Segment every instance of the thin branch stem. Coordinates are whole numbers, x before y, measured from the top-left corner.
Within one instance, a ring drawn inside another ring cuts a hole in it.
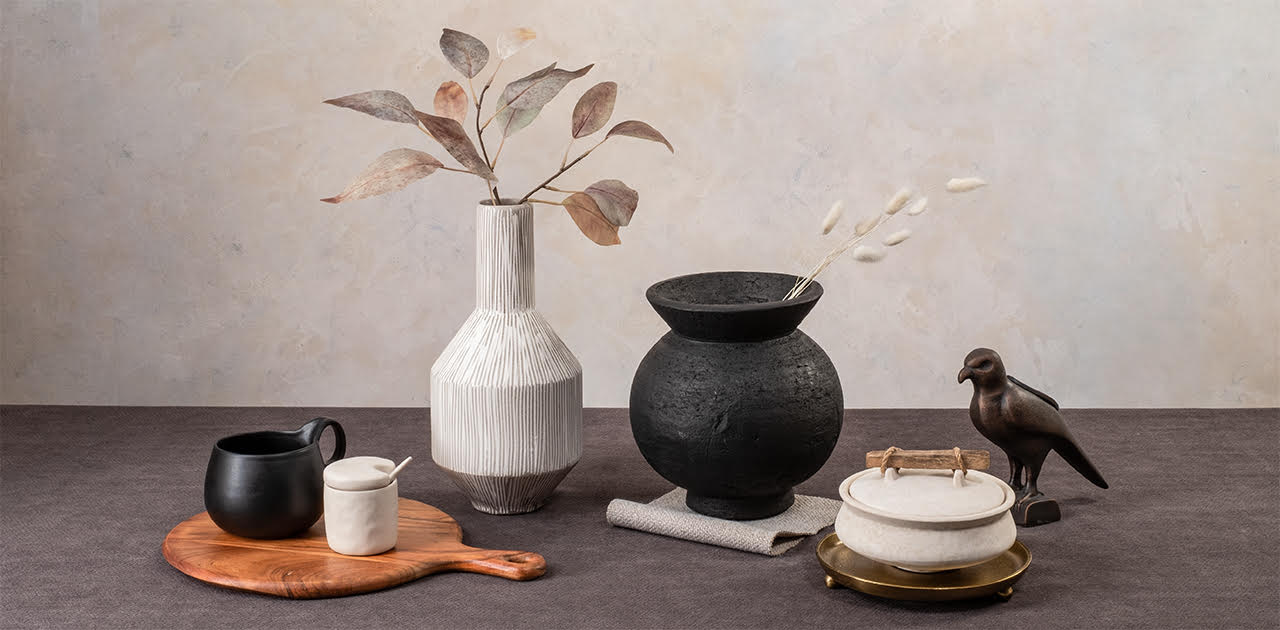
[[[483,87],[481,94],[483,94],[492,84],[505,59],[499,59],[498,63],[496,64],[493,72],[490,77],[486,83]]]
[[[472,102],[478,102],[476,95],[472,78],[468,76],[468,87],[472,98]]]
[[[495,110],[495,112],[478,128],[482,130],[486,129],[496,116],[509,107],[509,104],[505,104]],[[477,119],[477,125],[479,122]]]
[[[549,191],[570,194],[584,192],[586,191],[574,190],[562,189],[550,186],[551,185],[546,185],[542,187]]]
[[[814,282],[815,278],[843,254],[856,245],[890,219],[894,215],[880,214],[873,225],[862,234],[855,234],[829,252],[807,276],[797,282],[783,299],[783,301],[795,298],[802,294]]]
[[[607,140],[608,136],[606,137],[574,159],[566,165],[562,166],[558,171],[549,177],[532,190],[520,198],[518,203],[522,203],[534,194],[545,187],[565,172],[589,155]]]
[[[532,203],[538,203],[550,205],[561,206],[565,205],[561,202],[558,202],[533,198],[527,198],[526,201]]]
[[[571,137],[562,157],[561,168],[565,166],[567,159],[568,154],[576,138]]]
[[[473,172],[465,169],[461,169],[444,166],[440,166],[439,169],[444,170],[455,172],[470,174],[474,175]]]
[[[490,164],[490,168],[491,170],[495,168],[499,157],[505,144],[506,138],[505,134],[500,141],[499,145],[495,152],[492,162]]]
[[[479,97],[475,96],[471,79],[468,80],[472,90],[473,99],[476,109],[476,130],[478,143],[481,150],[482,157],[486,163],[489,163],[486,146],[484,142],[483,131],[479,124],[483,99],[489,87],[488,83],[483,87]],[[491,185],[486,182],[486,189],[490,196],[492,202],[497,205],[500,198],[496,185]]]

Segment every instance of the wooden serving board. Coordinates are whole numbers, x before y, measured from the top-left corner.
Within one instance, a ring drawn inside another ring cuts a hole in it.
[[[457,571],[480,573],[515,580],[531,580],[544,574],[547,566],[542,555],[529,552],[480,549],[463,545],[461,527],[449,516],[433,506],[400,497],[397,547],[386,553],[370,556],[345,556],[332,551],[327,544],[322,520],[300,537],[275,540],[248,539],[226,533],[215,525],[206,511],[174,527],[163,541],[163,555],[173,567],[198,580],[228,588],[298,599],[346,596],[374,591],[405,583],[436,572]]]

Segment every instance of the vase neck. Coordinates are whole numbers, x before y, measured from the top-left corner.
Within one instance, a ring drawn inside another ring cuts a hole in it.
[[[476,207],[476,308],[503,311],[517,311],[533,309],[535,305],[534,264],[534,230],[531,204],[495,206],[481,204]]]

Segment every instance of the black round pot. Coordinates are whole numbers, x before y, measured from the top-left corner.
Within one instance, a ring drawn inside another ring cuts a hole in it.
[[[794,501],[793,487],[816,473],[832,453],[842,427],[843,399],[838,374],[826,353],[797,327],[824,292],[816,282],[795,300],[780,301],[798,279],[794,275],[754,272],[713,272],[676,277],[651,286],[645,296],[672,330],[660,339],[643,359],[632,382],[630,413],[633,435],[645,459],[662,477],[687,490],[687,506],[712,517],[742,520],[763,518],[784,512]]]

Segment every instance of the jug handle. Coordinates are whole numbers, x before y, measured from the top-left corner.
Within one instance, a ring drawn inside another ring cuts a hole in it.
[[[327,466],[331,462],[344,458],[345,452],[345,433],[341,425],[333,419],[318,416],[301,427],[297,431],[307,443],[317,443],[325,428],[332,427],[335,439],[335,446],[333,454],[323,463]]]

